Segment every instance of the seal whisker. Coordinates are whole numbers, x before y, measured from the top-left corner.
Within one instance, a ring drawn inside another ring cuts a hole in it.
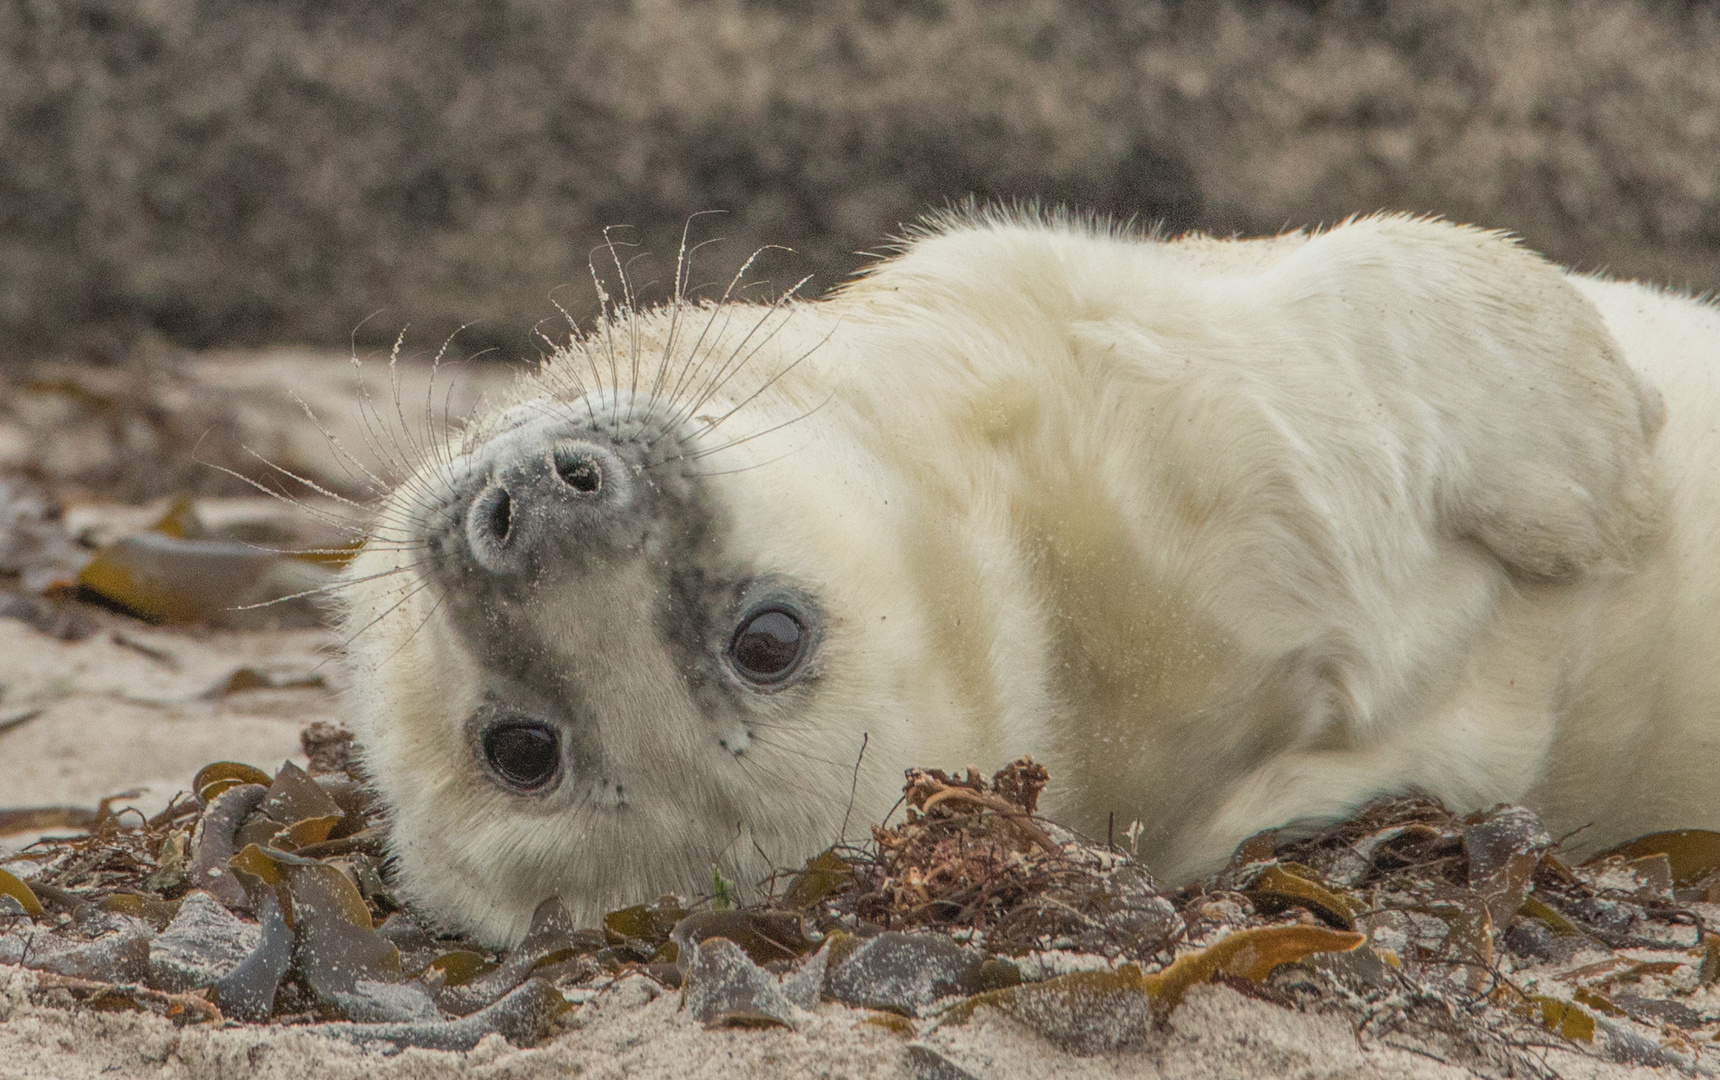
[[[669,403],[666,407],[670,416],[674,415],[682,393],[687,388],[689,376],[700,369],[695,364],[719,315],[723,315],[725,319],[732,317],[733,307],[732,303],[733,297],[740,284],[753,265],[769,250],[792,250],[775,245],[764,245],[753,251],[733,276],[716,302],[710,306],[710,314],[683,363],[682,369],[668,395]]]
[[[598,325],[603,346],[608,355],[611,372],[610,387],[618,389],[617,364],[614,336],[615,306],[611,296],[603,284],[594,262],[588,254],[588,264],[597,296],[599,311]],[[596,350],[587,345],[579,350],[590,366],[596,391],[600,396],[605,386],[597,361]],[[606,227],[605,233],[606,245],[610,244]],[[591,417],[593,424],[597,423],[595,411]],[[610,245],[610,253],[614,257],[613,245]],[[581,338],[582,343],[587,343],[590,339]]]
[[[417,445],[410,435],[406,435],[411,457],[417,458],[417,462],[408,459],[408,450],[390,432],[381,412],[363,377],[361,361],[355,356],[352,361],[359,383],[361,431],[369,448],[387,469],[404,478],[394,486],[397,502],[402,497],[424,515],[435,515],[441,506],[431,485],[440,480],[444,494],[454,491],[454,477],[450,474],[444,475]],[[396,409],[403,429],[407,427],[402,403],[403,393],[398,382],[397,359],[401,338],[397,337],[390,363],[391,382]],[[343,447],[333,435],[325,433],[331,444],[377,484],[384,484],[377,475]]]
[[[734,353],[718,367],[717,373],[700,391],[697,397],[676,420],[681,424],[697,415],[698,411],[715,396],[776,337],[788,320],[786,315],[770,332],[743,355],[738,355],[745,345],[745,341],[738,345]],[[759,395],[816,349],[817,345],[775,374],[739,404],[735,405],[715,421],[707,423],[705,430],[709,430]]]
[[[416,476],[400,486],[398,500],[402,505],[395,506],[392,516],[377,517],[373,520],[369,535],[381,538],[386,543],[403,543],[414,539],[419,531],[443,510]]]
[[[337,461],[354,486],[378,498],[385,497],[401,478],[414,473],[413,463],[398,460],[392,461],[390,451],[399,451],[398,441],[391,437],[385,449],[372,421],[381,423],[381,410],[377,406],[363,375],[363,365],[354,346],[348,357],[357,382],[356,392],[361,433],[367,444],[383,464],[395,466],[393,479],[378,475],[342,443],[302,397],[294,391],[291,396],[335,453]],[[407,328],[403,326],[397,334],[390,351],[391,372],[402,347]],[[393,394],[397,412],[402,404],[399,384],[395,382]],[[402,417],[402,429],[407,428]]]
[[[294,600],[321,595],[333,595],[343,590],[412,571],[415,567],[407,566],[400,566],[384,572],[353,578],[344,578],[328,584],[311,588],[285,596],[250,604],[232,606],[226,610],[243,611],[263,608]]]
[[[356,487],[376,497],[382,497],[389,491],[389,485],[364,466],[325,425],[306,400],[293,391],[290,396],[314,425],[336,455],[337,462]],[[251,451],[258,459],[277,471],[303,484],[314,491],[356,507],[361,505],[325,489],[276,465]],[[355,467],[363,474],[363,479],[352,471]]]
[[[718,214],[724,211],[713,210],[695,212],[686,219],[677,252],[674,279],[669,307],[670,321],[650,390],[645,414],[641,422],[642,428],[648,431],[664,389],[664,384],[673,361],[679,340],[682,313],[697,306],[689,300],[689,287],[692,270],[691,257],[708,244],[714,243],[714,238],[689,247],[690,230],[695,219],[708,214]]]
[[[597,425],[595,406],[578,371],[561,365],[547,365],[539,368],[542,376],[553,383],[559,383],[563,389],[570,386],[573,392],[570,396],[576,401],[584,404],[588,423],[594,429]],[[552,398],[557,408],[562,410],[568,419],[572,420],[573,406],[565,404],[557,398]],[[568,350],[572,351],[580,346],[580,338],[570,335]],[[544,337],[544,341],[551,346],[552,356],[562,354],[563,350]],[[571,323],[572,316],[562,309]],[[595,377],[595,366],[593,362],[593,372]],[[584,352],[589,356],[589,349]]]
[[[533,331],[549,347],[550,353],[540,364],[539,371],[541,377],[566,387],[570,379],[575,392],[572,399],[584,403],[589,423],[594,428],[597,424],[595,407],[578,372],[569,367],[552,363],[555,357],[578,350],[589,358],[590,348],[580,348],[584,338],[577,322],[571,313],[551,293],[550,299],[569,326],[568,344],[565,348],[557,345],[539,330]],[[597,385],[601,388],[601,380],[592,361],[592,372]],[[604,293],[599,284],[598,290],[601,309]],[[595,282],[596,272],[593,265],[591,269]]]
[[[355,355],[349,359],[355,374],[359,404],[360,431],[366,446],[376,457],[386,473],[391,472],[395,478],[410,476],[413,470],[398,441],[388,431],[381,407],[377,403],[364,376],[364,363]],[[358,468],[370,479],[375,489],[385,491],[392,485],[332,439],[332,443]],[[402,326],[391,348],[389,363],[391,381],[397,373],[396,362],[408,328]],[[398,408],[400,394],[397,386],[392,394]]]
[[[247,542],[243,545],[255,551],[292,558],[311,559],[318,557],[339,558],[353,555],[354,551],[352,547],[318,548],[283,548]],[[384,541],[376,545],[377,550],[397,551],[420,550],[426,547],[422,542],[404,539],[399,541]],[[373,538],[366,537],[367,544]]]
[[[630,361],[631,373],[627,408],[623,423],[631,424],[634,419],[633,411],[638,403],[640,387],[639,374],[643,359],[643,352],[639,322],[640,318],[636,299],[628,308]],[[655,282],[646,282],[645,288],[650,288]],[[643,259],[642,254],[629,262]]]
[[[219,463],[199,460],[198,464],[214,469],[239,480],[262,494],[313,516],[327,524],[333,524],[357,538],[364,533],[355,523],[338,517],[324,508],[312,507],[290,493],[276,489]],[[305,485],[318,494],[359,511],[369,513],[370,509],[357,502],[335,494],[275,464],[248,446],[241,446],[242,450],[269,468]]]
[[[722,451],[728,450],[757,438],[788,427],[812,415],[814,409],[769,428],[735,439],[721,446],[701,450],[696,453],[669,458],[652,466],[667,464],[684,464],[693,462]],[[740,474],[770,465],[794,457],[798,450],[792,449],[774,457],[726,470],[701,470],[691,474],[700,477]]]
[[[734,318],[735,306],[726,302],[712,307],[699,338],[684,359],[676,383],[667,397],[660,427],[656,432],[646,431],[647,445],[653,445],[663,437],[675,431],[682,422],[678,416],[684,403],[684,394],[691,386],[693,381],[701,377],[715,358],[714,348],[705,346],[706,335],[722,321],[716,337],[721,337]]]
[[[433,407],[436,376],[458,329],[447,338],[433,358],[427,388],[422,444],[407,419],[403,377],[399,364],[405,329],[396,338],[388,360],[389,382],[396,425],[389,425],[361,380],[362,401],[370,403],[374,424],[360,409],[372,449],[401,476],[413,477],[420,486],[429,482],[431,473],[441,481],[446,491],[451,492],[455,486],[452,458],[446,456],[442,449],[444,441],[437,433]],[[385,436],[387,451],[382,448]]]
[[[648,396],[650,400],[641,421],[643,426],[649,426],[657,395],[661,392],[669,363],[677,343],[681,315],[685,304],[683,292],[688,254],[688,234],[692,220],[690,216],[684,224],[681,239],[677,251],[673,283],[668,308],[670,315],[668,328],[659,355]]]
[[[672,416],[683,389],[691,373],[697,370],[701,362],[700,357],[706,341],[719,316],[726,320],[732,316],[726,293],[718,302],[702,305],[708,309],[708,314],[697,337],[686,351],[680,370],[676,375],[674,384],[669,388],[664,405],[666,413]]]
[[[391,605],[355,632],[346,637],[341,644],[340,652],[347,652],[362,635],[390,616],[402,606],[423,591],[432,587],[432,580],[427,576],[418,578],[416,583]],[[403,637],[398,647],[381,661],[385,664],[394,658],[416,635],[441,606],[445,597],[444,593],[437,600],[425,617],[412,632]],[[378,575],[383,578],[389,575]]]
[[[810,802],[827,804],[833,807],[838,803],[838,797],[822,786],[808,781],[803,773],[791,767],[779,769],[759,759],[741,755],[732,759],[749,782],[757,789],[768,794],[778,792],[789,791],[801,796]],[[846,773],[848,766],[844,765],[841,770]],[[822,764],[834,764],[830,762],[818,762]]]
[[[677,252],[674,280],[670,304],[670,322],[648,397],[648,405],[641,425],[648,429],[677,344],[681,313],[687,305],[687,285],[691,272],[691,258],[705,243],[689,248],[688,244],[691,226],[696,218],[723,211],[700,211],[689,215],[685,222]]]
[[[389,382],[394,413],[398,426],[396,430],[390,432],[392,444],[406,467],[403,471],[407,473],[413,472],[412,465],[425,461],[426,451],[417,442],[405,417],[403,377],[399,369],[400,351],[403,344],[404,330],[397,338],[388,360]]]
[[[828,342],[835,331],[834,326],[830,333],[773,375],[763,384],[724,413],[708,423],[703,430],[703,434],[708,434],[768,390],[821,347]],[[825,400],[779,427],[804,419],[823,408],[835,395],[834,390]],[[763,432],[745,438],[751,438]]]
[[[771,426],[733,439],[719,446],[703,447],[668,458],[651,466],[673,463],[689,463],[728,450],[757,438],[785,429],[809,418],[829,404],[836,397],[833,392],[817,405],[795,416]],[[793,450],[764,462],[759,462],[738,469],[697,473],[701,476],[712,476],[744,471],[777,461],[793,455]],[[718,423],[712,423],[705,428],[703,434],[707,434],[716,427]]]
[[[379,548],[420,546],[410,529],[397,535],[389,535],[390,526],[385,525],[368,510],[366,522],[341,516],[338,512],[311,503],[291,493],[270,486],[218,463],[199,462],[238,479],[259,492],[346,535],[353,541],[375,544]],[[327,491],[311,481],[279,466],[248,447],[241,448],[269,468],[306,485],[325,497],[358,510],[366,509],[350,500]],[[288,555],[325,554],[350,556],[354,553],[348,548],[286,550],[276,553]],[[265,547],[258,550],[275,551]]]
[[[785,741],[775,741],[754,734],[753,741],[763,746],[791,755],[798,761],[809,762],[830,767],[839,771],[846,777],[853,768],[853,762],[835,760],[809,753]],[[808,736],[817,734],[808,730]],[[759,759],[755,756],[752,760],[757,763]]]
[[[427,493],[420,490],[414,498],[400,500],[411,505],[396,505],[388,507],[385,512],[372,514],[366,530],[353,530],[354,539],[373,538],[387,544],[422,542],[419,534],[440,510],[434,506],[426,506],[421,500]]]
[[[433,357],[425,394],[424,423],[431,460],[450,491],[455,486],[454,457],[450,445],[454,428],[452,413],[452,398],[457,379],[450,377],[443,397],[439,430],[435,407],[435,386],[447,353],[457,335],[472,324],[463,324],[445,339],[441,347]],[[474,360],[492,350],[484,350],[467,359]]]
[[[701,470],[688,474],[700,478],[741,474],[753,471],[788,459],[796,454],[797,450],[790,450],[777,456],[730,469],[718,470]]]
[[[679,326],[682,311],[687,307],[687,303],[679,294],[681,288],[679,259],[684,256],[678,256],[676,294],[668,306],[671,313],[671,322],[652,377],[652,384],[648,392],[645,412],[640,421],[642,429],[649,431],[678,342]],[[685,238],[683,238],[683,253],[685,248]]]
[[[627,266],[622,262],[612,232],[621,226],[606,226],[603,231],[605,239],[605,247],[615,268],[621,291],[621,299],[618,311],[626,321],[628,362],[632,370],[630,388],[637,389],[638,327],[636,315],[636,299],[627,271]],[[619,393],[620,386],[618,360],[612,347],[611,351],[612,389]],[[627,417],[631,420],[631,398]],[[622,242],[622,246],[634,246]]]
[[[778,320],[765,336],[748,350],[747,345],[754,335],[792,302],[795,293],[812,278],[809,274],[770,304],[731,352],[730,357],[717,367],[717,373],[697,394],[689,406],[675,416],[675,423],[680,424],[695,415],[737,373],[773,339],[789,321],[786,317]]]
[[[641,358],[638,294],[625,270],[618,263],[617,268],[623,289],[624,300],[623,311],[627,325],[627,359],[630,376],[628,385],[629,395],[625,416],[616,423],[631,423],[639,387],[639,370]],[[643,259],[645,254],[642,250],[627,260],[626,267],[630,268]],[[647,282],[645,288],[649,289],[653,282]],[[618,432],[619,426],[611,430]]]

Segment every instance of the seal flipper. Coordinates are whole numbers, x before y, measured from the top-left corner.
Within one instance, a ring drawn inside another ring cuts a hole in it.
[[[1330,384],[1359,381],[1373,390],[1401,434],[1406,467],[1433,482],[1437,520],[1450,532],[1476,539],[1515,571],[1543,579],[1632,567],[1645,542],[1659,531],[1661,492],[1652,472],[1651,446],[1665,415],[1657,393],[1629,368],[1595,308],[1554,266],[1502,234],[1430,220],[1385,216],[1358,220],[1316,237],[1272,269],[1269,287],[1296,323],[1324,331],[1333,364],[1351,369]]]

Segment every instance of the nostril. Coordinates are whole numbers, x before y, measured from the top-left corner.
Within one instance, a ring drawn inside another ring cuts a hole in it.
[[[468,528],[471,534],[475,550],[494,550],[505,546],[512,532],[514,521],[514,510],[512,498],[505,487],[497,485],[485,491],[475,502],[470,512]]]
[[[512,525],[512,498],[505,489],[498,489],[488,509],[487,523],[492,534],[498,543],[505,543],[511,531]]]
[[[557,475],[568,485],[581,494],[589,495],[597,493],[602,488],[603,478],[602,469],[598,462],[585,453],[557,451],[554,456],[554,465]]]

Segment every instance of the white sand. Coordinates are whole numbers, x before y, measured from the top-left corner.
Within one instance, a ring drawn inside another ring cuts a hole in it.
[[[1302,1014],[1252,1000],[1220,986],[1193,993],[1163,1034],[1119,1054],[1084,1059],[1065,1054],[1003,1019],[982,1014],[968,1027],[945,1029],[913,1041],[865,1021],[871,1013],[823,1004],[804,1031],[705,1031],[680,1012],[676,992],[661,993],[643,977],[632,977],[564,1022],[570,1029],[537,1049],[518,1050],[493,1036],[468,1053],[409,1051],[390,1056],[353,1049],[303,1029],[176,1027],[154,1016],[82,1012],[30,1005],[22,1000],[29,973],[0,968],[0,1079],[108,1076],[162,1080],[297,1080],[309,1076],[338,1080],[395,1080],[463,1077],[526,1080],[577,1075],[588,1079],[678,1077],[735,1080],[782,1077],[915,1078],[908,1047],[918,1041],[987,1080],[1066,1080],[1132,1077],[1190,1080],[1248,1077],[1438,1080],[1476,1075],[1403,1050],[1358,1044],[1347,1024],[1334,1017]],[[1565,1060],[1562,1075],[1653,1076],[1652,1070],[1609,1068],[1596,1074]]]

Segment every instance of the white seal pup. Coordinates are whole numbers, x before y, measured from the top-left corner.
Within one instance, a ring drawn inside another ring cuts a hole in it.
[[[474,422],[395,491],[347,578],[353,721],[377,788],[391,810],[400,889],[431,916],[496,943],[517,939],[540,899],[558,894],[582,920],[668,891],[704,892],[715,864],[744,882],[802,859],[891,809],[907,765],[997,766],[1028,753],[1049,766],[1048,816],[1094,836],[1138,821],[1140,856],[1172,882],[1215,869],[1248,834],[1272,826],[1329,820],[1382,793],[1425,792],[1463,810],[1522,800],[1590,847],[1659,828],[1720,825],[1720,356],[1720,313],[1702,302],[1640,285],[1567,274],[1498,233],[1391,215],[1263,241],[1160,240],[1062,222],[984,213],[945,221],[825,300],[768,305],[679,303],[620,313],[552,355],[509,404]]]

